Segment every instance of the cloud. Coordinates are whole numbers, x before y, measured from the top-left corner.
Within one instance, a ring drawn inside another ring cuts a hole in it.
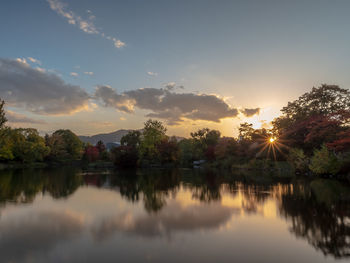
[[[159,73],[149,71],[146,73],[150,76],[157,76],[158,74]]]
[[[41,65],[41,61],[38,60],[32,57],[28,57],[27,59],[33,63]]]
[[[94,72],[84,72],[84,74],[92,76],[93,74],[94,76]]]
[[[46,122],[42,120],[38,120],[30,118],[27,117],[27,116],[8,110],[6,112],[6,116],[9,122],[12,123],[23,123],[40,124],[46,124]]]
[[[31,67],[24,61],[20,59],[15,60],[0,58],[0,96],[11,106],[24,108],[32,112],[39,114],[51,115],[64,114],[70,114],[87,108],[88,106],[89,94],[84,90],[78,86],[65,83],[60,77],[55,74],[41,71]]]
[[[260,112],[260,108],[256,108],[248,109],[250,108],[246,108],[242,110],[239,111],[247,117],[251,117],[257,114],[257,116]]]
[[[174,202],[163,209],[158,213],[151,216],[150,215],[134,217],[132,214],[128,213],[122,214],[116,217],[106,219],[92,229],[93,236],[98,240],[103,240],[109,237],[116,232],[122,232],[133,235],[152,238],[153,237],[162,236],[166,236],[170,237],[172,234],[184,231],[188,232],[209,229],[216,229],[227,222],[231,217],[234,214],[238,213],[238,210],[222,206],[212,205],[191,205],[187,207],[181,207],[179,203]]]
[[[112,38],[113,42],[114,42],[114,46],[117,48],[121,48],[125,46],[126,44],[120,40],[115,38]]]
[[[186,93],[178,93],[172,92],[166,89],[144,88],[135,90],[127,91],[121,94],[119,94],[109,86],[98,86],[95,93],[95,98],[100,100],[108,107],[113,107],[121,111],[132,113],[135,107],[144,110],[150,110],[151,112],[145,116],[155,118],[166,119],[169,125],[180,124],[184,119],[197,120],[201,120],[217,122],[224,118],[232,118],[238,116],[238,110],[230,106],[222,99],[214,95]]]
[[[16,58],[16,61],[23,64],[28,65],[28,64],[25,58]]]
[[[71,72],[70,75],[74,77],[77,77],[78,75],[79,74],[75,72]]]
[[[93,23],[90,21],[82,19],[80,16],[76,15],[73,11],[67,10],[66,9],[67,5],[58,0],[47,0],[49,4],[51,9],[63,17],[67,20],[69,24],[77,25],[80,29],[86,33],[91,34],[99,34],[99,32]]]
[[[176,83],[174,82],[169,82],[164,85],[168,90],[172,90],[176,87]]]
[[[38,71],[43,73],[47,71],[45,69],[40,67],[39,67],[34,68]]]
[[[88,13],[88,18],[84,19],[80,16],[76,14],[72,11],[67,9],[68,5],[64,3],[59,0],[47,0],[50,6],[50,8],[58,14],[66,19],[68,23],[77,26],[84,32],[90,34],[94,34],[99,35],[104,38],[113,41],[113,43],[116,48],[120,48],[125,46],[126,44],[120,40],[114,37],[106,37],[105,33],[96,27],[93,21],[96,17],[93,15],[91,10],[87,10],[86,12]]]
[[[109,86],[98,86],[96,89],[94,96],[97,100],[102,100],[102,103],[103,101],[105,107],[112,107],[124,112],[130,113],[133,112],[134,102],[130,100],[127,96],[118,94]]]
[[[176,82],[167,82],[169,83],[165,83],[164,86],[167,90],[173,90],[177,88],[178,89],[184,89],[184,86],[181,85],[179,86],[178,87]]]

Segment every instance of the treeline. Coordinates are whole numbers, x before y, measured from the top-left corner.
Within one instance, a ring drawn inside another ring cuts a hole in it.
[[[99,142],[95,145],[83,144],[75,134],[68,130],[59,130],[42,138],[35,129],[12,129],[5,126],[6,118],[3,110],[4,102],[0,103],[0,160],[4,162],[12,161],[25,162],[36,162],[40,161],[59,162],[82,160],[86,162],[111,161],[117,166],[124,167],[174,166],[191,167],[205,163],[212,166],[230,168],[241,167],[261,169],[269,169],[282,162],[291,164],[298,173],[331,174],[347,173],[350,169],[350,92],[337,86],[323,85],[318,88],[314,88],[286,106],[281,110],[282,114],[272,122],[272,129],[254,129],[252,124],[244,123],[240,125],[238,138],[228,137],[222,137],[219,131],[204,128],[190,134],[190,138],[179,140],[175,137],[170,137],[166,135],[167,128],[159,121],[149,119],[144,125],[143,131],[133,131],[122,137],[120,146],[108,151],[103,143]]]
[[[192,133],[190,138],[178,141],[173,137],[166,136],[166,129],[161,122],[150,120],[146,122],[142,133],[134,131],[123,137],[121,142],[123,146],[113,149],[114,162],[120,166],[153,165],[175,164],[186,167],[191,167],[205,162],[213,166],[230,168],[239,167],[262,169],[273,169],[277,164],[290,163],[298,173],[329,174],[349,173],[350,169],[350,92],[333,85],[323,85],[318,88],[314,88],[286,106],[281,110],[282,114],[272,122],[272,129],[254,129],[252,124],[244,123],[240,125],[238,138],[222,137],[218,131],[205,128]]]
[[[36,162],[71,162],[81,159],[83,151],[83,144],[75,134],[69,130],[57,130],[51,135],[47,135],[44,137],[40,136],[36,129],[28,128],[18,128],[14,129],[7,127],[0,129],[0,161],[5,162],[33,163]]]

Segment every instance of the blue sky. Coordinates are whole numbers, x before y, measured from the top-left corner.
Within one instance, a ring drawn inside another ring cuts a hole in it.
[[[0,97],[5,98],[11,127],[34,127],[43,132],[50,132],[59,128],[68,128],[79,134],[89,134],[112,131],[121,128],[140,128],[149,116],[158,118],[168,125],[169,133],[186,136],[189,132],[206,126],[220,130],[225,136],[232,136],[240,122],[250,121],[257,127],[268,124],[279,112],[280,108],[303,93],[322,83],[337,84],[344,88],[349,88],[350,48],[350,1],[342,1],[72,1],[56,0],[26,1],[13,0],[2,2],[0,12],[0,59]],[[244,115],[244,109],[256,109],[255,114],[251,116]],[[17,82],[19,74],[26,77]],[[32,95],[37,93],[40,99],[35,99]]]

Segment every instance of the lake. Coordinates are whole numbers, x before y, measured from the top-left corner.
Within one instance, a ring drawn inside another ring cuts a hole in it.
[[[85,171],[75,168],[41,169],[0,171],[0,262],[7,262],[270,262],[350,262],[350,190],[348,185],[333,180],[299,178],[289,179],[246,173],[229,174],[224,172],[180,169],[170,170],[156,170],[119,171],[115,170]]]

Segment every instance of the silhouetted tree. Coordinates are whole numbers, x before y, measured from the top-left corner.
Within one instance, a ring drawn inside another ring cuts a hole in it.
[[[276,118],[273,122],[273,129],[276,134],[281,135],[296,123],[296,122],[304,120],[313,116],[326,115],[333,114],[343,110],[350,111],[350,94],[349,90],[341,88],[335,85],[328,85],[324,84],[320,87],[316,88],[314,87],[311,92],[308,92],[299,97],[298,99],[292,102],[288,102],[287,106],[282,108],[282,116]]]

